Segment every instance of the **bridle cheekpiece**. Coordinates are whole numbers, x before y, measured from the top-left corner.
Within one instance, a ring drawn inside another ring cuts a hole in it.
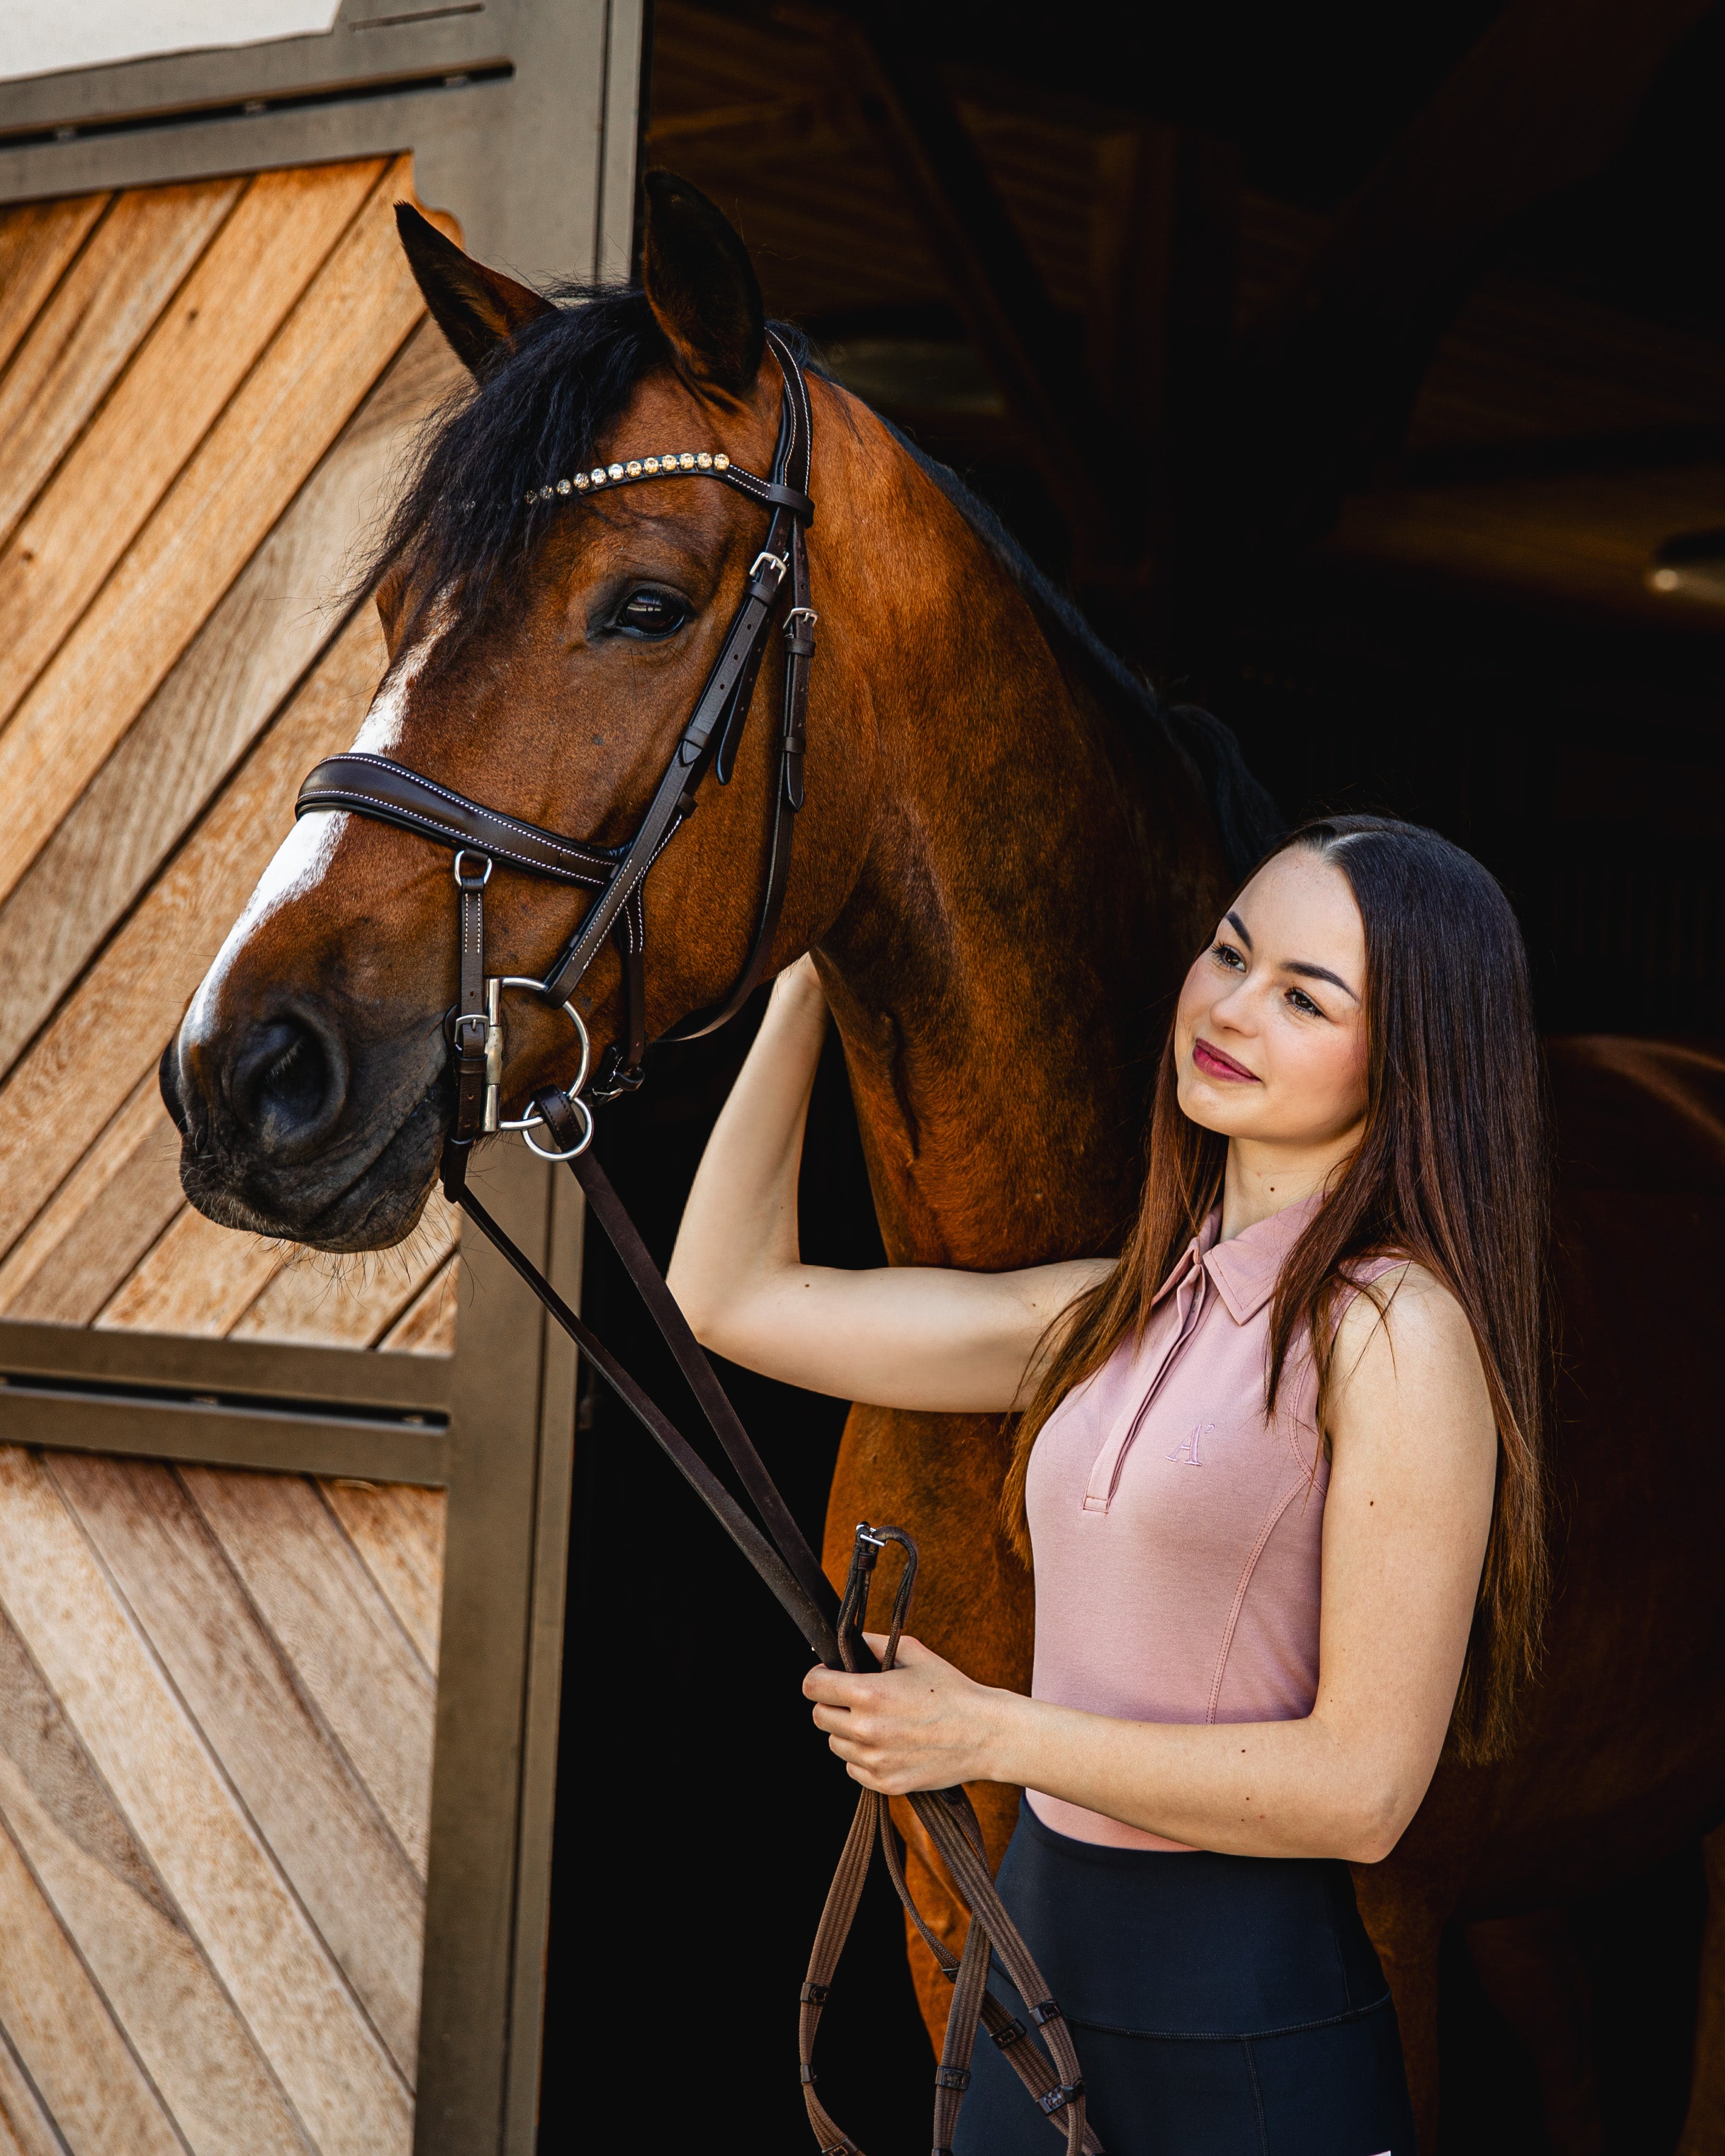
[[[662,1040],[691,1040],[726,1023],[757,985],[769,955],[786,891],[795,814],[803,804],[808,673],[814,649],[804,534],[814,515],[809,485],[812,422],[806,382],[799,364],[778,335],[767,333],[784,384],[771,475],[765,479],[737,465],[726,452],[687,451],[609,462],[528,490],[524,502],[533,506],[642,482],[688,476],[716,479],[771,511],[771,521],[721,646],[633,839],[610,848],[548,831],[472,800],[386,757],[356,751],[325,758],[303,782],[295,814],[349,811],[403,829],[453,850],[459,921],[459,998],[446,1021],[457,1076],[453,1145],[502,1130],[520,1130],[531,1148],[549,1158],[571,1159],[592,1141],[592,1103],[612,1100],[643,1083],[646,1044],[644,886],[649,870],[695,808],[707,772],[728,785],[778,602],[788,589],[793,603],[782,621],[786,665],[768,865],[754,935],[745,963],[725,996],[667,1030]],[[594,892],[594,901],[543,978],[485,974],[483,892],[497,865]],[[499,1111],[505,1057],[501,996],[510,989],[531,990],[568,1015],[579,1040],[579,1070],[567,1087],[542,1089],[525,1117],[505,1121]],[[573,993],[608,939],[617,944],[623,969],[627,1045],[614,1041],[589,1081],[590,1047]],[[532,1132],[547,1126],[559,1144],[555,1152],[536,1142]]]

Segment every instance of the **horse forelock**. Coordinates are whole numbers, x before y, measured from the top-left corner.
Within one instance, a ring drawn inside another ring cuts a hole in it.
[[[461,594],[451,640],[459,641],[472,628],[500,572],[513,571],[531,558],[558,521],[595,506],[557,495],[548,502],[528,500],[541,489],[588,468],[626,416],[635,394],[649,376],[671,369],[673,355],[643,292],[634,286],[568,284],[553,289],[554,311],[526,325],[481,382],[465,386],[427,418],[399,500],[357,562],[352,588],[356,598],[388,574],[408,572],[414,590]],[[800,357],[806,341],[794,327],[773,326]]]

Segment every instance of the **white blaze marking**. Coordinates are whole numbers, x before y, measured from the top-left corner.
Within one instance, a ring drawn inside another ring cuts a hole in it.
[[[194,998],[182,1031],[187,1038],[203,1034],[223,980],[256,928],[284,902],[315,888],[326,870],[349,815],[346,811],[309,815],[298,820],[270,861],[243,912],[229,932]]]
[[[182,1040],[197,1039],[213,1021],[214,1004],[223,980],[255,931],[280,906],[314,891],[330,867],[341,838],[351,820],[351,811],[316,812],[300,818],[275,853],[198,988],[182,1029]],[[410,690],[448,624],[439,608],[424,635],[395,664],[379,688],[352,746],[353,751],[388,756],[398,747],[405,727]]]

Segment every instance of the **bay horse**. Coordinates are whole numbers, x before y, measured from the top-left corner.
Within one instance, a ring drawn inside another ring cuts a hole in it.
[[[815,375],[809,564],[820,637],[808,711],[806,790],[771,967],[814,951],[843,1044],[882,1236],[892,1262],[999,1270],[1113,1248],[1133,1204],[1146,1089],[1172,990],[1275,827],[1228,734],[1200,715],[1170,712],[1106,650],[977,502],[834,382]],[[476,263],[404,210],[403,239],[429,308],[477,386],[439,424],[378,552],[389,667],[356,743],[534,824],[607,845],[631,834],[712,660],[766,526],[761,510],[726,487],[690,485],[540,501],[545,484],[579,468],[687,448],[766,470],[782,394],[754,273],[736,234],[696,189],[652,175],[641,285],[561,305]],[[1602,1040],[1552,1045],[1563,1175],[1558,1260],[1565,1357],[1553,1453],[1558,1581],[1545,1664],[1512,1757],[1487,1768],[1445,1763],[1399,1848],[1357,1881],[1399,2008],[1425,2148],[1435,2146],[1437,1944],[1450,1917],[1512,1920],[1641,1869],[1717,1825],[1725,1808],[1725,1568],[1716,1557],[1725,1481],[1708,1350],[1725,1171],[1725,1065],[1705,1050]],[[412,834],[343,814],[307,817],[286,839],[193,999],[161,1070],[191,1201],[218,1222],[336,1251],[382,1247],[410,1232],[431,1188],[453,1104],[444,1028],[458,966],[448,853]],[[918,1634],[983,1682],[1028,1687],[1033,1587],[997,1521],[1009,1440],[999,1420],[857,1406],[850,1412],[832,1492],[825,1563],[842,1578],[854,1520],[891,1518],[913,1532],[925,1554]],[[759,902],[778,747],[761,723],[646,881],[648,1031],[655,1035],[724,995],[744,962]],[[582,916],[578,893],[503,872],[488,892],[489,965],[536,977]],[[567,1019],[524,1000],[511,1012],[505,1112],[569,1074]],[[1725,2066],[1717,2041],[1700,2046],[1686,2156],[1725,2150]],[[599,1052],[626,1030],[623,968],[608,948],[578,998]],[[961,1913],[912,1842],[917,1897],[950,1938]],[[998,1861],[1018,1793],[973,1791]],[[1705,1974],[1725,2024],[1725,1930],[1716,1899]],[[947,1989],[916,1949],[924,2014],[943,2023]]]

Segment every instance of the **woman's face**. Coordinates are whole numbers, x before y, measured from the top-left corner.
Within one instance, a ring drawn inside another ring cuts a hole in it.
[[[1364,930],[1349,884],[1340,870],[1302,848],[1276,855],[1249,883],[1189,972],[1180,998],[1174,1032],[1180,1106],[1194,1122],[1231,1137],[1293,1147],[1331,1146],[1358,1132],[1367,1106]]]

